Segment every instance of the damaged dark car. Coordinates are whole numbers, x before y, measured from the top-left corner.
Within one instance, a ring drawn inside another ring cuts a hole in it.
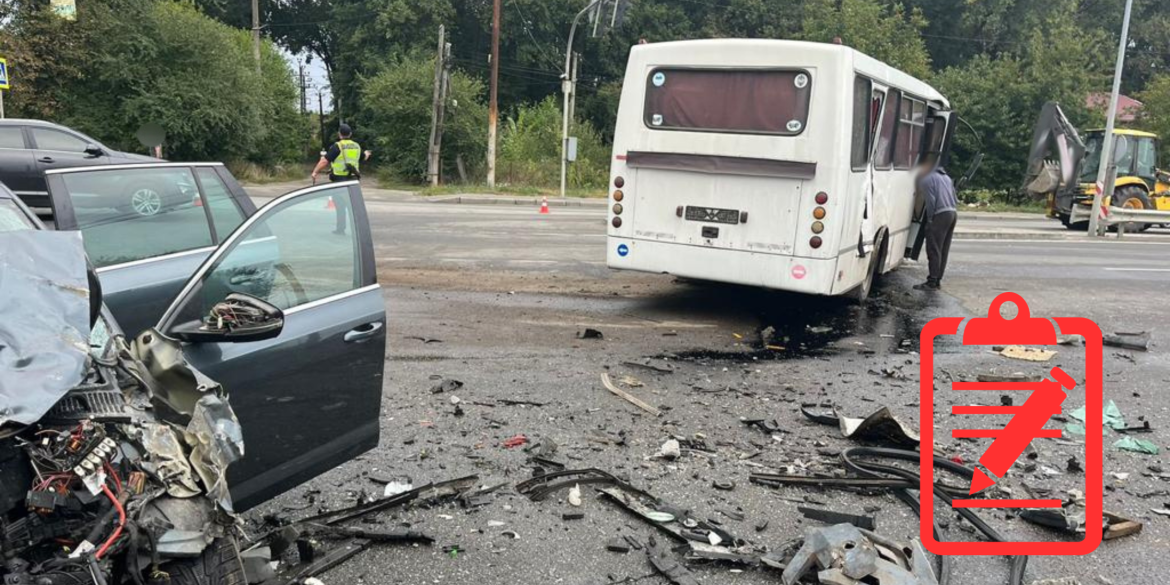
[[[207,584],[242,585],[247,582],[237,546],[238,513],[377,446],[386,316],[374,269],[373,249],[360,188],[351,182],[307,189],[281,196],[250,216],[220,242],[187,281],[155,326],[133,338],[124,337],[113,313],[102,304],[102,278],[87,258],[83,231],[48,231],[11,192],[0,187],[0,324],[0,578],[6,585]],[[334,234],[339,218],[349,230]]]

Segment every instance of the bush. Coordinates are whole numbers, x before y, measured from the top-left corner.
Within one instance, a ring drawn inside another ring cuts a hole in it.
[[[434,59],[415,54],[397,59],[376,75],[361,81],[362,101],[358,134],[369,137],[376,151],[375,160],[389,162],[389,174],[401,180],[418,183],[426,179],[428,148],[431,124],[435,65]],[[461,157],[471,178],[481,177],[485,159],[487,131],[487,109],[481,100],[483,84],[459,71],[452,71],[450,78],[450,88],[444,123],[441,176],[446,179],[457,175],[457,158]]]
[[[497,172],[501,182],[551,188],[560,186],[561,141],[563,117],[558,100],[553,96],[534,105],[521,107],[514,118],[508,120],[501,136]],[[569,164],[568,183],[571,188],[603,188],[608,180],[610,151],[604,144],[598,132],[588,122],[577,121],[569,132],[578,138],[577,160]]]
[[[262,76],[256,76],[249,35],[208,18],[187,3],[149,0],[94,0],[79,4],[78,21],[69,23],[51,15],[46,4],[23,2],[6,27],[2,49],[10,54],[12,68],[29,71],[12,103],[14,114],[53,120],[82,130],[120,149],[144,152],[134,133],[147,122],[159,123],[166,131],[165,154],[175,160],[244,160],[269,164],[297,156],[308,129],[296,110],[296,90],[290,69],[270,42],[263,45]]]

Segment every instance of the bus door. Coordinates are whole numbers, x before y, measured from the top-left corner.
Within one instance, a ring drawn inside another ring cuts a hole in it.
[[[888,192],[891,187],[891,173],[887,172],[892,166],[893,143],[891,129],[897,115],[897,101],[890,102],[890,96],[895,94],[888,87],[873,81],[869,109],[869,137],[870,153],[864,184],[861,227],[858,244],[858,257],[866,258],[875,242],[876,228],[882,224],[875,201],[875,194]]]
[[[939,111],[931,108],[929,118],[921,162],[929,163],[932,169],[947,163],[955,128],[956,118],[952,111]],[[904,255],[908,259],[918,260],[925,241],[926,233],[925,200],[922,193],[915,189],[911,224]]]

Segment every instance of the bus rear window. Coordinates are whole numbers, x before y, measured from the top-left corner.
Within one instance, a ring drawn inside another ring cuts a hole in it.
[[[644,118],[645,124],[652,128],[731,133],[797,135],[804,131],[808,118],[812,81],[808,72],[787,70],[655,69],[648,77]]]

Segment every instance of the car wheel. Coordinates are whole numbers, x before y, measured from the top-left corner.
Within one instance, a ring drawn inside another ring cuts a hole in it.
[[[138,215],[144,217],[154,216],[161,212],[163,205],[162,197],[158,191],[150,187],[142,187],[134,190],[131,194],[130,208]]]
[[[216,539],[198,558],[176,560],[164,566],[170,577],[170,585],[248,585],[244,570],[235,539],[228,537]]]
[[[1134,185],[1130,185],[1117,190],[1112,201],[1112,205],[1128,209],[1139,210],[1151,210],[1155,209],[1145,190]],[[1124,227],[1126,232],[1136,232],[1145,231],[1151,224],[1139,222],[1127,222]]]

